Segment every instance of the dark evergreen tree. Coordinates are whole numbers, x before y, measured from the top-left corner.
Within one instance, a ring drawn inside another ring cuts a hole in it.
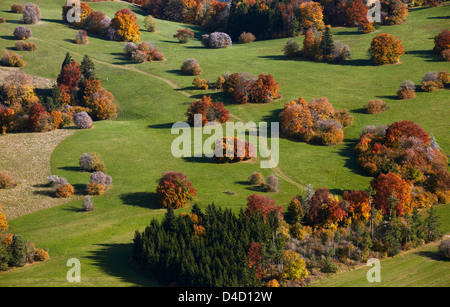
[[[61,71],[63,69],[65,65],[71,64],[73,61],[74,63],[74,61],[69,52],[67,52],[64,60],[61,67]]]
[[[425,220],[424,222],[425,234],[425,238],[426,242],[429,242],[437,240],[442,236],[442,232],[440,229],[441,224],[435,208],[432,205],[428,211],[427,209],[428,216]]]
[[[334,44],[332,36],[330,29],[330,27],[326,27],[322,36],[322,39],[320,43],[319,48],[321,55],[326,58],[327,57],[329,57],[333,52]]]
[[[11,251],[11,256],[9,260],[9,266],[12,267],[20,267],[25,265],[25,244],[23,241],[22,237],[19,235],[14,235],[10,249]]]
[[[82,75],[85,79],[96,78],[95,69],[95,65],[88,55],[84,55],[83,59],[80,65],[80,70],[81,68]]]

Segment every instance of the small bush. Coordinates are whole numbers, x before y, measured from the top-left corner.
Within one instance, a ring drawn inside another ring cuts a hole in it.
[[[256,40],[255,36],[252,33],[248,32],[244,32],[242,33],[241,33],[238,39],[240,43],[250,43]]]
[[[86,191],[88,195],[96,196],[97,195],[102,195],[105,191],[105,189],[103,185],[96,183],[91,182],[87,184]]]
[[[49,253],[43,249],[37,248],[34,255],[34,261],[45,261],[49,259],[50,257]]]
[[[38,49],[35,43],[31,42],[16,41],[15,46],[16,50],[23,51],[37,51]]]
[[[214,122],[224,123],[230,119],[230,113],[225,107],[223,103],[218,101],[214,102],[212,101],[210,96],[203,96],[203,98],[197,101],[192,102],[185,114],[188,118],[187,120],[189,124],[194,125],[195,117],[196,113],[201,115],[201,123],[203,126],[209,123]]]
[[[286,57],[295,57],[300,56],[301,52],[301,49],[299,44],[298,43],[291,40],[288,40],[284,46],[282,50],[283,52]]]
[[[332,59],[336,62],[339,62],[349,60],[351,55],[350,50],[348,45],[342,42],[338,41],[334,44],[333,49]]]
[[[74,188],[71,184],[67,183],[68,184],[61,185],[57,185],[55,191],[55,193],[56,197],[61,198],[67,198],[73,195],[74,193]]]
[[[79,165],[81,170],[88,172],[95,172],[99,171],[104,172],[106,171],[105,163],[102,160],[100,155],[96,153],[83,153],[79,160]]]
[[[398,88],[397,92],[397,96],[398,98],[403,100],[406,99],[410,99],[416,97],[415,90],[415,86],[414,82],[410,80],[405,80],[407,81],[402,82],[401,86]]]
[[[25,8],[26,7],[22,4],[18,4],[16,3],[12,5],[11,6],[11,12],[18,14],[22,14]]]
[[[180,43],[186,43],[192,38],[194,38],[194,33],[188,29],[186,28],[184,29],[178,29],[176,34],[173,35],[173,37],[177,39]]]
[[[131,54],[131,58],[134,63],[142,63],[146,62],[148,57],[145,52],[144,52],[140,50],[136,50]]]
[[[231,46],[232,45],[232,41],[229,35],[223,32],[214,32],[208,35],[206,34],[202,36],[202,43],[205,47],[217,49],[226,48]]]
[[[9,51],[5,49],[2,57],[0,62],[2,66],[17,67],[22,67],[26,64],[25,63],[21,57],[19,55]]]
[[[47,178],[48,186],[52,187],[61,186],[65,185],[69,183],[66,178],[62,177],[58,177],[57,175],[52,175],[48,177]]]
[[[253,174],[248,178],[250,184],[252,185],[261,186],[265,185],[264,178],[264,176],[260,173],[255,171],[255,172],[251,173]]]
[[[76,35],[75,40],[76,43],[79,44],[87,44],[88,42],[88,36],[86,31],[84,30],[79,30]]]
[[[146,30],[150,32],[155,32],[156,30],[156,23],[154,17],[150,15],[149,15],[144,18],[144,25]]]
[[[189,58],[182,64],[181,69],[185,74],[192,75],[200,75],[202,71],[199,64],[196,60],[192,58]]]
[[[73,115],[73,122],[78,129],[88,129],[92,127],[93,126],[93,122],[90,116],[84,111],[80,112],[79,112]]]
[[[32,35],[32,33],[30,29],[24,26],[19,26],[17,27],[16,27],[13,34],[16,38],[20,40],[24,40],[30,38]]]
[[[41,15],[39,6],[33,3],[28,3],[25,7],[23,13],[23,19],[24,23],[29,24],[34,24],[40,21],[41,19]]]
[[[102,186],[104,191],[108,190],[112,185],[112,178],[101,171],[97,171],[97,172],[92,173],[90,177],[90,181],[88,185],[89,187],[89,184],[100,185]],[[89,194],[92,195],[100,195],[98,194]]]
[[[223,137],[223,138],[216,140],[214,150],[214,159],[217,163],[221,163],[238,162],[250,159],[256,156],[255,146],[246,140],[241,140],[236,137]]]
[[[82,202],[82,207],[83,211],[90,212],[90,211],[94,211],[94,204],[92,200],[90,195],[87,195]]]
[[[156,190],[158,202],[162,208],[166,208],[171,207],[174,209],[185,207],[193,198],[196,194],[197,190],[193,187],[191,183],[183,173],[177,172],[165,172],[162,177],[158,180],[158,184]]]
[[[4,17],[0,17],[0,23],[6,23],[6,19]]]
[[[450,260],[450,239],[445,239],[444,241],[443,239],[439,245],[438,249],[440,256],[447,260]]]
[[[449,62],[450,60],[450,48],[448,49],[446,49],[441,52],[441,57],[443,61]]]
[[[8,171],[0,171],[0,189],[8,189],[13,188],[18,185],[12,173]]]
[[[264,187],[266,191],[271,192],[278,192],[279,188],[279,181],[277,177],[272,174],[267,177],[265,186]]]
[[[374,100],[369,100],[366,105],[366,112],[369,114],[376,114],[384,112],[387,110],[387,106],[385,102],[383,100],[379,99],[372,99]]]
[[[197,89],[205,89],[205,90],[209,88],[209,83],[206,79],[202,79],[198,77],[195,77],[192,84]]]

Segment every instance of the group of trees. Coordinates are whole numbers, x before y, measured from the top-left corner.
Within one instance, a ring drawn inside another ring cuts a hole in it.
[[[447,158],[433,136],[429,134],[413,121],[398,121],[388,126],[369,126],[363,129],[360,140],[356,146],[357,161],[366,172],[376,177],[376,182],[383,186],[390,187],[387,191],[391,193],[394,186],[399,187],[395,192],[396,202],[401,208],[396,208],[397,214],[403,215],[406,211],[410,213],[414,207],[428,207],[435,203],[447,203],[450,198],[450,175],[447,169]],[[381,202],[387,204],[387,198],[391,196],[388,192]]]
[[[283,111],[280,113],[279,118],[282,134],[286,137],[307,142],[318,143],[324,145],[335,145],[341,143],[344,138],[343,128],[352,125],[353,121],[353,117],[349,114],[347,110],[336,110],[328,100],[324,97],[314,99],[309,103],[301,97],[297,100],[294,100],[285,104]]]
[[[141,272],[163,284],[175,284],[185,286],[261,286],[266,284],[271,280],[276,279],[283,281],[304,279],[307,274],[304,261],[299,259],[297,253],[287,253],[282,250],[286,237],[277,231],[282,219],[277,210],[268,210],[264,215],[261,210],[264,206],[257,207],[250,205],[246,211],[242,209],[237,215],[228,209],[222,209],[212,204],[207,207],[204,213],[197,205],[193,206],[190,214],[175,215],[173,208],[169,208],[161,223],[154,218],[142,233],[136,231],[134,239],[133,260]]]
[[[280,1],[262,0],[233,0],[228,3],[214,0],[127,0],[130,2],[138,4],[146,8],[147,12],[157,18],[199,25],[205,30],[212,32],[216,31],[228,33],[234,41],[244,32],[250,32],[258,39],[265,39],[295,36],[305,32],[309,29],[323,30],[325,23],[334,26],[361,26],[366,33],[374,30],[374,23],[367,21],[368,6],[361,0],[317,1],[309,1],[287,0]],[[408,6],[400,0],[381,1],[381,23],[386,25],[399,24],[405,22],[408,12]]]
[[[67,2],[62,8],[62,18],[64,22],[69,23],[75,27],[96,35],[102,36],[110,40],[132,42],[140,42],[140,28],[137,22],[136,14],[127,8],[117,11],[112,19],[101,11],[94,11],[87,3],[81,2],[80,5],[81,12],[79,21],[69,22],[68,15],[69,11],[73,8],[75,4],[69,5],[69,2]]]
[[[22,236],[6,232],[9,227],[6,217],[0,204],[0,271],[4,271],[14,267],[21,267],[28,263],[32,263],[38,261],[47,261],[50,257],[47,251],[37,247],[33,242],[24,241]]]

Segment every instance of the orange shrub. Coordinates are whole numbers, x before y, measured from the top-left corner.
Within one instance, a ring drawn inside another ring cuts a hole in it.
[[[214,160],[218,163],[239,162],[245,160],[251,159],[252,157],[256,157],[256,153],[254,145],[245,140],[245,141],[241,140],[236,137],[225,137],[221,139],[215,141]]]
[[[70,184],[67,183],[67,184],[62,185],[58,185],[55,190],[55,193],[56,197],[61,198],[67,198],[73,195],[75,191],[74,192],[74,187]]]
[[[97,195],[102,195],[105,191],[105,186],[99,183],[91,182],[87,184],[87,186],[86,191],[88,195],[94,196]]]
[[[1,233],[5,230],[9,228],[9,227],[5,214],[3,212],[1,204],[0,205],[0,233]],[[0,238],[1,239],[1,236]],[[0,242],[1,244],[1,241]]]
[[[433,52],[437,54],[439,54],[446,50],[450,49],[450,30],[444,29],[443,31],[436,36],[434,37],[434,41],[435,45],[433,49]]]
[[[185,114],[188,118],[188,122],[192,125],[194,124],[194,114],[201,114],[202,118],[201,117],[203,126],[210,122],[217,121],[215,122],[224,123],[230,119],[230,113],[224,106],[223,102],[213,102],[210,96],[202,96],[204,97],[200,100],[192,102],[190,106]]]
[[[393,64],[400,62],[400,57],[404,52],[404,47],[401,42],[398,38],[388,33],[380,33],[372,40],[370,48],[371,60],[374,65]]]
[[[314,29],[320,30],[324,29],[323,14],[323,8],[321,4],[317,2],[311,2],[304,2],[300,3],[299,10],[300,13],[301,27],[303,30],[307,30],[311,28],[316,28]]]
[[[377,114],[383,112],[387,110],[387,106],[385,102],[383,100],[379,99],[371,99],[373,100],[369,100],[366,105],[366,112],[369,114]]]
[[[36,261],[45,261],[49,259],[50,257],[49,253],[43,249],[37,248],[35,252],[34,259]]]
[[[361,0],[353,0],[346,8],[346,25],[352,27],[354,27],[366,22],[367,22],[367,13],[369,9],[368,8],[366,4]]]

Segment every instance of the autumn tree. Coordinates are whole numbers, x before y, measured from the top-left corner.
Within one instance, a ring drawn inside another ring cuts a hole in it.
[[[306,268],[306,264],[304,260],[300,256],[299,254],[292,250],[284,250],[282,255],[283,271],[281,275],[283,280],[296,281],[301,281],[308,277],[308,272]]]
[[[353,27],[357,26],[365,21],[367,21],[367,16],[368,8],[366,4],[361,0],[355,0],[350,2],[351,3],[346,6],[346,25],[352,27]]]
[[[135,14],[130,10],[126,8],[127,9],[122,9],[115,13],[115,17],[111,21],[111,25],[121,39],[121,40],[125,41],[140,42],[140,34],[141,34],[139,25],[137,23],[137,18]]]
[[[224,123],[230,119],[230,112],[227,110],[222,102],[214,102],[211,100],[211,96],[202,96],[204,97],[200,100],[192,102],[188,109],[186,113],[188,123],[194,126],[194,114],[201,114],[201,125],[206,125],[207,123],[217,121],[215,122]]]
[[[177,209],[186,206],[188,202],[192,200],[195,195],[197,190],[193,187],[191,183],[183,173],[177,172],[166,172],[158,181],[156,191],[158,199],[158,202],[162,208],[172,207],[173,209]]]
[[[404,51],[404,47],[401,42],[401,40],[394,36],[387,33],[381,33],[372,39],[369,51],[371,56],[371,60],[374,65],[393,64],[397,64],[400,60],[400,56],[405,53]]]
[[[275,201],[268,197],[255,194],[247,197],[247,205],[245,213],[248,217],[251,213],[258,212],[262,213],[265,220],[270,212],[276,212],[281,220],[282,218],[283,210],[283,206],[277,206]]]
[[[323,16],[323,8],[320,3],[311,1],[312,2],[304,2],[300,3],[299,10],[300,14],[301,26],[304,31],[313,28],[321,31],[324,27]]]

